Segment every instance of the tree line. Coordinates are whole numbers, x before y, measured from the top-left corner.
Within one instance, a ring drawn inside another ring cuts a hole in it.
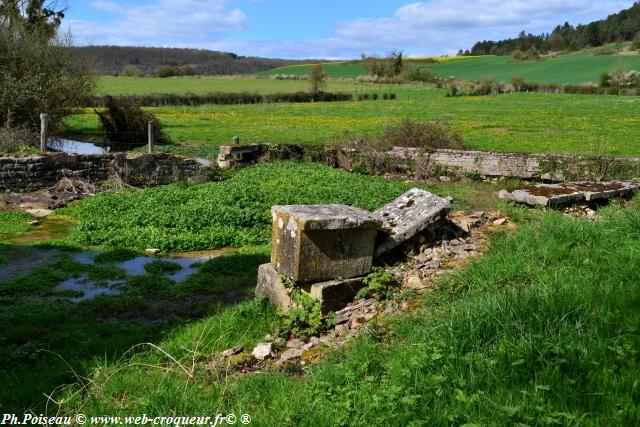
[[[176,48],[132,47],[122,46],[85,46],[72,48],[75,57],[81,60],[91,62],[96,69],[96,73],[104,75],[151,76],[167,77],[177,75],[229,75],[259,72],[278,67],[310,62],[303,61],[240,56],[233,53],[213,51],[198,49]]]
[[[574,51],[585,48],[602,46],[609,43],[630,41],[640,37],[640,2],[635,2],[633,6],[618,13],[610,15],[606,19],[595,21],[585,25],[581,24],[575,27],[567,22],[562,25],[557,25],[552,32],[536,35],[522,31],[517,38],[512,38],[496,41],[486,40],[476,42],[470,50],[457,52],[459,56],[493,55],[509,55],[516,51],[528,51],[544,53],[551,51]]]

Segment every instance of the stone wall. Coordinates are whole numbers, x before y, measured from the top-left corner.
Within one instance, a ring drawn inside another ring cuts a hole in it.
[[[482,177],[510,177],[558,182],[584,180],[604,181],[618,179],[631,179],[640,177],[640,158],[571,156],[566,155],[514,153],[453,150],[437,150],[429,151],[413,148],[397,148],[383,153],[349,149],[338,150],[329,146],[285,144],[255,147],[260,152],[259,161],[270,161],[286,159],[303,159],[323,162],[338,168],[370,174],[395,174],[417,179],[425,179],[431,177],[463,175],[476,175]]]
[[[135,186],[161,185],[196,176],[201,173],[206,174],[206,168],[194,160],[163,153],[129,155],[122,153],[91,155],[74,155],[62,153],[16,157],[0,157],[0,191],[31,191],[55,185],[62,178],[75,178],[93,182],[101,182],[117,176],[127,184]]]

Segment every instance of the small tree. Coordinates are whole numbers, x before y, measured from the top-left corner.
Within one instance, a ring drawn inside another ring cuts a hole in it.
[[[524,78],[521,76],[514,76],[512,77],[511,78],[511,83],[514,87],[517,92],[519,92],[522,88],[524,86],[525,82]]]
[[[326,75],[323,68],[321,64],[315,64],[311,66],[309,76],[310,92],[315,95],[322,91],[326,86]]]
[[[176,75],[176,69],[173,67],[166,65],[160,65],[155,68],[155,73],[157,77],[163,78],[172,77]]]

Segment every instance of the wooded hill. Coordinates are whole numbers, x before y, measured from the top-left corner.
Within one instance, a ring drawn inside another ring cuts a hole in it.
[[[460,51],[458,55],[511,55],[515,50],[526,51],[532,49],[538,52],[559,51],[575,51],[588,47],[596,47],[610,43],[630,41],[640,33],[640,2],[636,2],[633,6],[618,13],[610,15],[606,19],[595,21],[585,25],[573,26],[567,22],[554,28],[552,32],[538,35],[528,34],[523,31],[518,37],[497,41],[486,40],[475,43],[471,49],[464,52]]]
[[[73,47],[75,57],[89,61],[100,75],[119,75],[125,73],[132,73],[144,75],[155,75],[157,67],[161,66],[193,68],[190,74],[203,75],[225,75],[249,73],[262,71],[282,66],[308,62],[304,61],[239,56],[233,53],[195,49],[173,48],[138,47],[106,46]]]

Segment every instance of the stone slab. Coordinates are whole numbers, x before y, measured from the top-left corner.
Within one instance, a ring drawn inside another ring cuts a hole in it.
[[[299,289],[308,295],[312,298],[321,302],[321,307],[324,314],[342,309],[354,300],[357,293],[364,285],[362,277],[343,280],[334,280],[305,286]],[[267,298],[273,305],[286,311],[293,305],[290,295],[291,290],[285,287],[282,281],[282,277],[271,264],[264,264],[259,267],[258,282],[255,293],[257,298]]]
[[[368,212],[354,207],[338,205],[296,205],[294,206],[273,206],[272,211],[273,220],[272,231],[272,251],[271,262],[277,271],[300,283],[316,283],[339,278],[347,279],[364,275],[371,270],[375,240],[380,221]]]
[[[291,307],[293,304],[289,295],[289,291],[284,285],[280,275],[270,263],[266,264],[260,265],[258,271],[258,278],[255,292],[256,298],[266,298],[275,306],[285,310]]]
[[[538,206],[551,207],[601,199],[607,199],[617,197],[626,197],[631,195],[640,188],[640,181],[625,181],[593,182],[581,181],[579,182],[560,184],[539,184],[532,187],[512,190],[501,190],[499,193],[499,198],[514,201],[532,206]]]
[[[382,222],[382,228],[379,234],[375,252],[375,256],[381,256],[405,242],[424,230],[430,225],[444,218],[451,208],[451,201],[420,189],[415,188],[410,190],[390,203],[375,211],[374,215]]]

